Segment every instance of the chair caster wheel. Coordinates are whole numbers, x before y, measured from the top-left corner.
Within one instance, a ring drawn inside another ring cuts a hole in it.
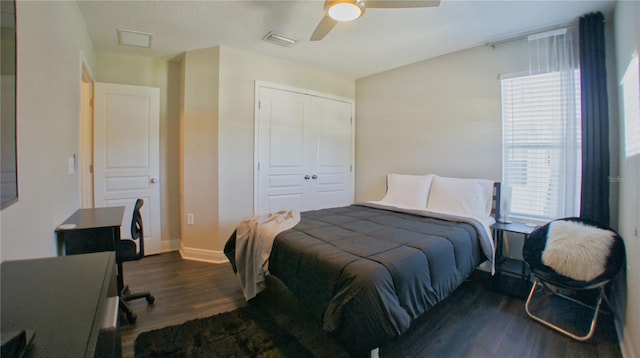
[[[148,304],[153,304],[155,300],[155,297],[151,295],[147,297],[146,296],[146,300]]]

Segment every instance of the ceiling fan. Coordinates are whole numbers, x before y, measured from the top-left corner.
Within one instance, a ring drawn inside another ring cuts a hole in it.
[[[317,26],[309,41],[318,41],[324,38],[335,26],[339,22],[352,21],[362,16],[367,8],[380,8],[384,9],[395,8],[410,8],[433,7],[440,5],[440,0],[325,0],[324,7],[325,16]]]

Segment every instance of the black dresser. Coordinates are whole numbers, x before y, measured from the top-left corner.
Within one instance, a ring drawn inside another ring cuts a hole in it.
[[[28,349],[28,357],[121,357],[120,333],[118,327],[118,299],[116,279],[115,258],[113,251],[87,254],[16,261],[6,261],[1,264],[1,329],[4,335],[11,332],[27,331],[34,334]]]

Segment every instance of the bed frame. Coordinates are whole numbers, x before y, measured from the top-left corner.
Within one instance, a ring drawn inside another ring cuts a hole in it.
[[[501,182],[494,182],[494,189],[492,205],[492,210],[491,212],[494,217],[495,220],[498,221],[501,219]]]
[[[286,280],[282,280],[278,273],[283,274],[282,278],[294,278],[294,286],[300,279],[296,273],[298,269],[296,265],[302,263],[303,266],[308,264],[306,258],[310,257],[308,253],[306,254],[297,251],[297,249],[293,250],[293,246],[286,246],[291,245],[297,246],[296,247],[305,241],[298,241],[301,237],[298,235],[312,235],[308,237],[319,237],[317,231],[313,232],[313,234],[309,234],[303,230],[305,230],[304,225],[301,227],[296,226],[293,230],[293,232],[281,233],[289,238],[287,239],[281,237],[280,241],[276,240],[274,243],[274,251],[270,259],[271,260],[276,260],[272,262],[275,266],[270,266],[270,270],[273,269],[272,274],[279,279],[281,279],[286,287],[287,283]],[[501,201],[501,183],[495,182],[493,186],[492,205],[491,215],[497,220],[500,219],[501,215],[500,205]],[[232,263],[234,270],[236,269],[234,257],[235,245],[235,232],[225,246],[225,253]],[[339,219],[342,212],[347,212],[340,208],[334,208],[332,213],[325,214],[330,216],[327,222],[337,221],[342,223],[342,219]],[[330,297],[331,288],[329,287],[327,290],[319,289],[320,295],[320,299],[322,300],[324,296]],[[369,356],[374,357],[379,357],[379,347],[369,350]],[[325,213],[323,212],[319,215],[311,212],[309,217],[312,221],[322,217]],[[364,330],[359,331],[372,340],[370,341],[376,341],[375,336],[370,336],[368,331]],[[336,269],[332,269],[331,273],[324,276],[333,278],[333,271],[336,271],[341,276],[343,271]],[[299,290],[305,288],[306,290],[308,281],[299,281],[304,284],[300,287],[296,286]],[[323,300],[319,303],[312,300],[311,305],[321,306],[325,304]],[[350,216],[344,216],[345,221],[347,217],[354,218],[362,218],[358,215],[352,215]],[[463,269],[466,273],[469,269],[473,270],[472,266],[467,266]],[[278,242],[281,246],[277,252],[275,250]],[[352,274],[352,278],[355,272],[347,273],[347,277]],[[311,226],[311,230],[315,230],[315,226]],[[411,261],[405,261],[405,266]],[[346,330],[347,333],[352,332],[351,330]],[[314,290],[308,291],[303,292],[315,292]],[[491,239],[491,237],[485,237],[485,239]],[[333,254],[334,254],[334,251],[327,251]],[[321,235],[325,235],[328,233],[321,233]],[[308,266],[303,268],[308,270]],[[351,334],[347,334],[348,339]],[[288,239],[289,243],[285,244]],[[279,251],[284,249],[285,252]],[[413,275],[417,275],[417,273],[413,273]],[[379,333],[378,329],[375,333]],[[471,263],[472,262],[468,262],[467,265]],[[364,338],[362,335],[360,338]],[[330,245],[329,247],[334,247]]]

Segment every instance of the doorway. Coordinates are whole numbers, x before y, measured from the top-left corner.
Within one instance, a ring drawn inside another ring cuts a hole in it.
[[[82,208],[90,208],[94,207],[93,179],[93,85],[94,81],[90,69],[83,59],[82,64],[81,95],[81,103],[80,144],[79,167],[81,186],[81,202]]]
[[[161,252],[160,194],[159,173],[159,109],[160,88],[96,82],[94,86],[93,156],[94,204],[99,207],[125,206],[125,220],[131,217],[134,204],[139,197],[145,201],[141,211],[144,221],[145,254],[152,254]],[[128,226],[123,224],[121,237],[129,238]]]

